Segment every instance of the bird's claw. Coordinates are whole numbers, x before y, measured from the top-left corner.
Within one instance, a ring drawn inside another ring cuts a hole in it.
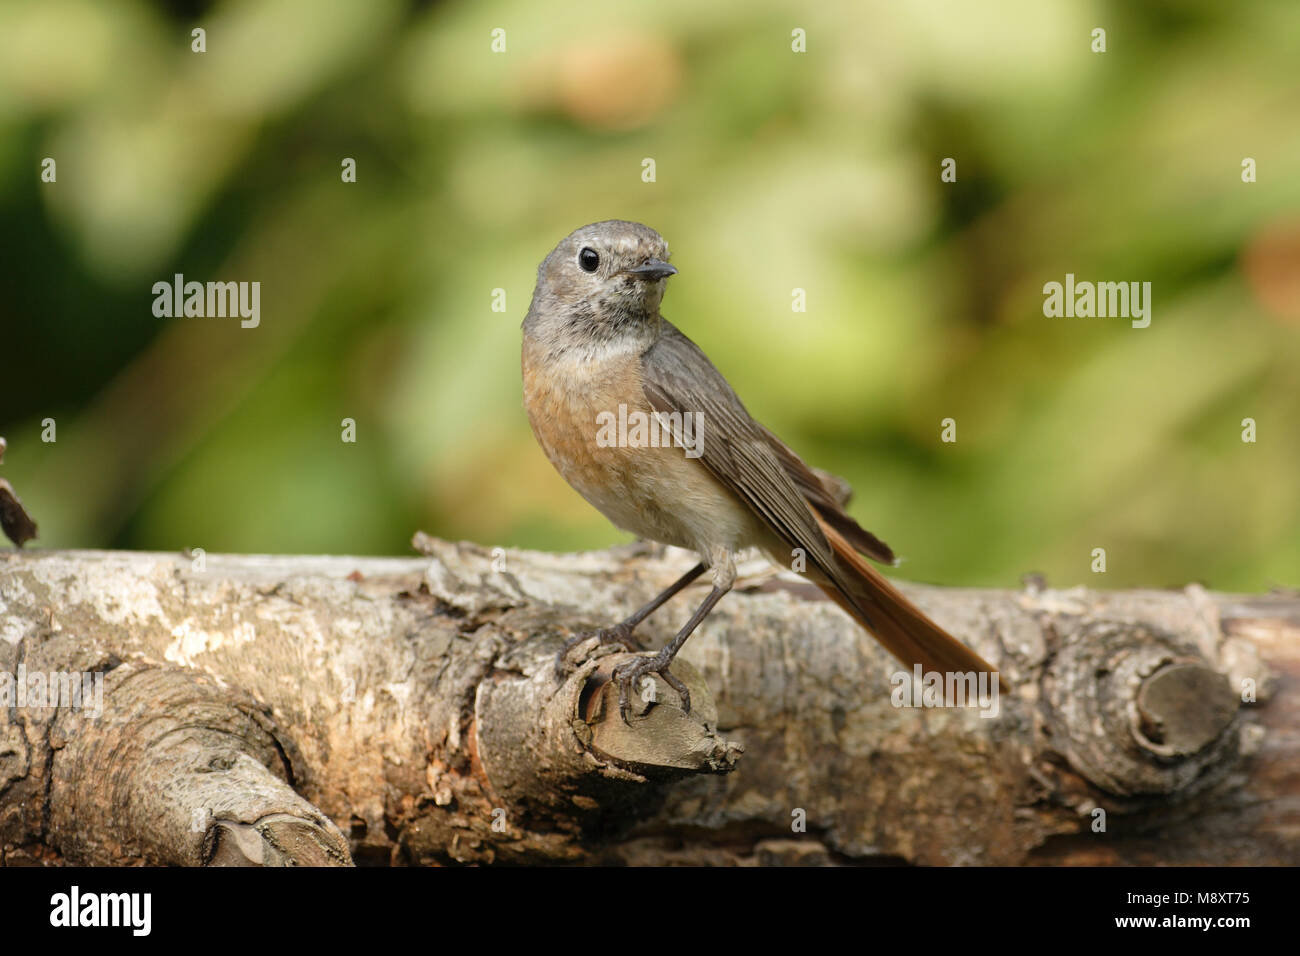
[[[657,674],[678,694],[684,715],[691,712],[690,694],[685,685],[672,674],[669,669],[672,658],[661,653],[653,657],[641,658],[618,665],[613,671],[611,677],[619,686],[619,713],[624,722],[630,726],[630,696],[633,682],[649,674]]]
[[[555,671],[557,678],[562,678],[570,669],[567,659],[569,654],[574,647],[596,637],[599,646],[618,645],[633,653],[643,649],[634,636],[633,628],[622,622],[610,627],[591,632],[585,632],[568,639],[557,654],[555,664]]]

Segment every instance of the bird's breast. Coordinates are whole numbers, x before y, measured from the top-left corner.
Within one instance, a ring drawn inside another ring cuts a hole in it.
[[[639,354],[593,362],[543,361],[525,345],[523,367],[524,400],[532,429],[544,453],[569,484],[617,526],[645,538],[705,552],[714,545],[736,548],[752,543],[754,518],[732,493],[713,478],[698,457],[692,459],[654,415],[643,391]]]

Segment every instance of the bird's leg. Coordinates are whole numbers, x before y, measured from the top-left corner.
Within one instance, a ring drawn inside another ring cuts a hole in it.
[[[567,655],[573,647],[596,636],[600,644],[620,644],[630,651],[635,652],[643,649],[633,636],[634,629],[665,603],[700,576],[707,569],[703,563],[698,563],[675,582],[622,622],[594,633],[584,633],[569,639],[558,653],[556,661],[556,674],[562,676]]]
[[[689,714],[691,709],[689,692],[683,683],[670,673],[669,668],[676,655],[693,632],[719,601],[733,586],[736,576],[733,556],[728,551],[715,555],[713,588],[692,616],[670,643],[654,656],[625,663],[615,668],[611,676],[619,684],[619,705],[620,715],[625,723],[629,723],[630,694],[633,683],[648,674],[658,674],[679,696],[684,714]]]

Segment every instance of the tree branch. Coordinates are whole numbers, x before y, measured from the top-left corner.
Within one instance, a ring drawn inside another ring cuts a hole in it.
[[[11,860],[61,858],[76,862],[297,863],[482,862],[1003,863],[1300,862],[1300,840],[1289,820],[1300,794],[1297,688],[1300,682],[1300,601],[1290,593],[1246,598],[1201,591],[965,590],[902,586],[926,612],[1000,668],[1015,694],[1002,696],[994,718],[974,708],[895,707],[897,664],[814,588],[795,576],[744,566],[738,587],[701,626],[674,667],[694,699],[689,717],[661,683],[625,725],[608,675],[624,652],[585,658],[563,679],[555,677],[555,653],[564,639],[621,618],[679,575],[694,557],[641,545],[590,554],[549,555],[416,538],[426,558],[274,557],[88,552],[0,553],[0,675],[65,674],[102,675],[103,713],[0,700],[0,855]],[[693,587],[641,626],[647,647],[665,644],[697,594]]]

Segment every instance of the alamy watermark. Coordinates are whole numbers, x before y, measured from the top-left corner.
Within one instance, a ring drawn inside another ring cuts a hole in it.
[[[597,446],[602,448],[617,447],[643,448],[648,447],[682,447],[687,458],[700,458],[703,453],[704,412],[645,412],[637,410],[629,411],[626,404],[620,402],[617,412],[601,411],[594,417],[598,428],[596,436]]]
[[[177,273],[172,282],[160,281],[151,286],[154,295],[153,314],[157,317],[241,317],[241,328],[256,328],[260,323],[260,281],[239,281],[213,282],[185,281],[183,274]]]
[[[999,697],[1000,691],[997,672],[951,672],[923,671],[921,664],[915,664],[912,672],[898,671],[891,674],[890,682],[893,686],[890,702],[897,708],[937,708],[979,706],[981,717],[996,718],[1000,711]]]
[[[1043,287],[1044,301],[1043,314],[1048,317],[1086,318],[1093,317],[1112,317],[1129,318],[1133,328],[1147,328],[1151,321],[1151,282],[1108,282],[1076,281],[1073,273],[1066,273],[1065,282],[1048,281]]]
[[[96,719],[102,715],[104,675],[100,672],[54,671],[46,672],[38,671],[28,672],[25,664],[19,663],[16,672],[0,671],[0,708],[39,708],[58,707],[84,711],[89,718]]]
[[[74,884],[67,893],[55,893],[50,899],[51,910],[49,920],[51,926],[62,928],[89,927],[121,927],[131,929],[134,936],[148,936],[151,931],[151,913],[152,895],[148,892],[113,893],[107,892],[82,892],[79,886]]]

